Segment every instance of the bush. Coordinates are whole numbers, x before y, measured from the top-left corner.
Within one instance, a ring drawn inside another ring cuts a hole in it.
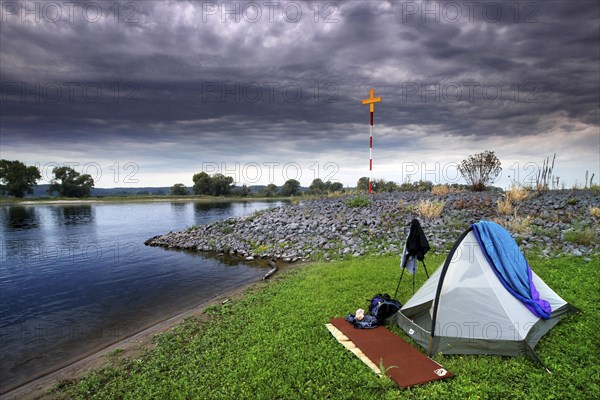
[[[600,218],[600,207],[590,206],[589,209],[590,214],[594,217],[596,218]]]
[[[492,183],[502,170],[500,161],[498,159],[492,151],[485,151],[485,152],[470,156],[465,160],[463,160],[457,168],[467,183],[471,186],[473,191],[484,191],[487,184]]]

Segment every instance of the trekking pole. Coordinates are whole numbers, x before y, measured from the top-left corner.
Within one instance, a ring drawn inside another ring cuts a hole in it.
[[[397,299],[397,295],[399,288],[405,269],[405,267],[402,267],[402,271],[397,285],[396,290],[394,294],[394,299]]]
[[[422,260],[422,262],[427,278],[429,278],[429,276],[428,272],[426,268],[426,266],[424,262],[424,260]]]

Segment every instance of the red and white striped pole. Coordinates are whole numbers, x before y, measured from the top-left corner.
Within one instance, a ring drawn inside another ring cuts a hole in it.
[[[371,194],[372,192],[372,184],[373,180],[372,171],[373,164],[372,155],[373,142],[374,108],[374,103],[380,102],[382,101],[381,97],[374,98],[374,89],[370,89],[370,97],[361,101],[363,105],[369,104],[370,112],[370,138],[369,167],[370,173],[369,180],[368,193]]]

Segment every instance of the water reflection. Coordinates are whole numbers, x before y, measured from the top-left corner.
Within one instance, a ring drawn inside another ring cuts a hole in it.
[[[2,219],[6,226],[6,230],[19,229],[17,230],[37,228],[39,226],[39,222],[36,217],[35,207],[16,206],[11,206],[9,207],[2,207]]]
[[[94,223],[94,216],[92,206],[88,205],[77,205],[75,206],[53,206],[49,207],[50,214],[55,226],[64,226],[87,225]]]
[[[176,211],[182,211],[186,209],[188,207],[189,203],[185,202],[171,202],[171,208]]]
[[[194,203],[194,209],[196,213],[202,213],[211,210],[226,210],[232,207],[232,203],[226,203],[228,202],[220,203],[199,202],[195,202],[197,203]]]

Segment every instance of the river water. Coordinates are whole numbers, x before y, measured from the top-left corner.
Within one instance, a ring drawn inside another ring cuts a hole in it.
[[[282,202],[238,202],[216,203],[182,202],[153,202],[149,203],[105,203],[60,205],[0,206],[0,394],[7,391],[163,320],[264,275],[266,268],[191,253],[144,246],[144,241],[153,236],[226,218],[246,215],[263,209],[282,205]]]

